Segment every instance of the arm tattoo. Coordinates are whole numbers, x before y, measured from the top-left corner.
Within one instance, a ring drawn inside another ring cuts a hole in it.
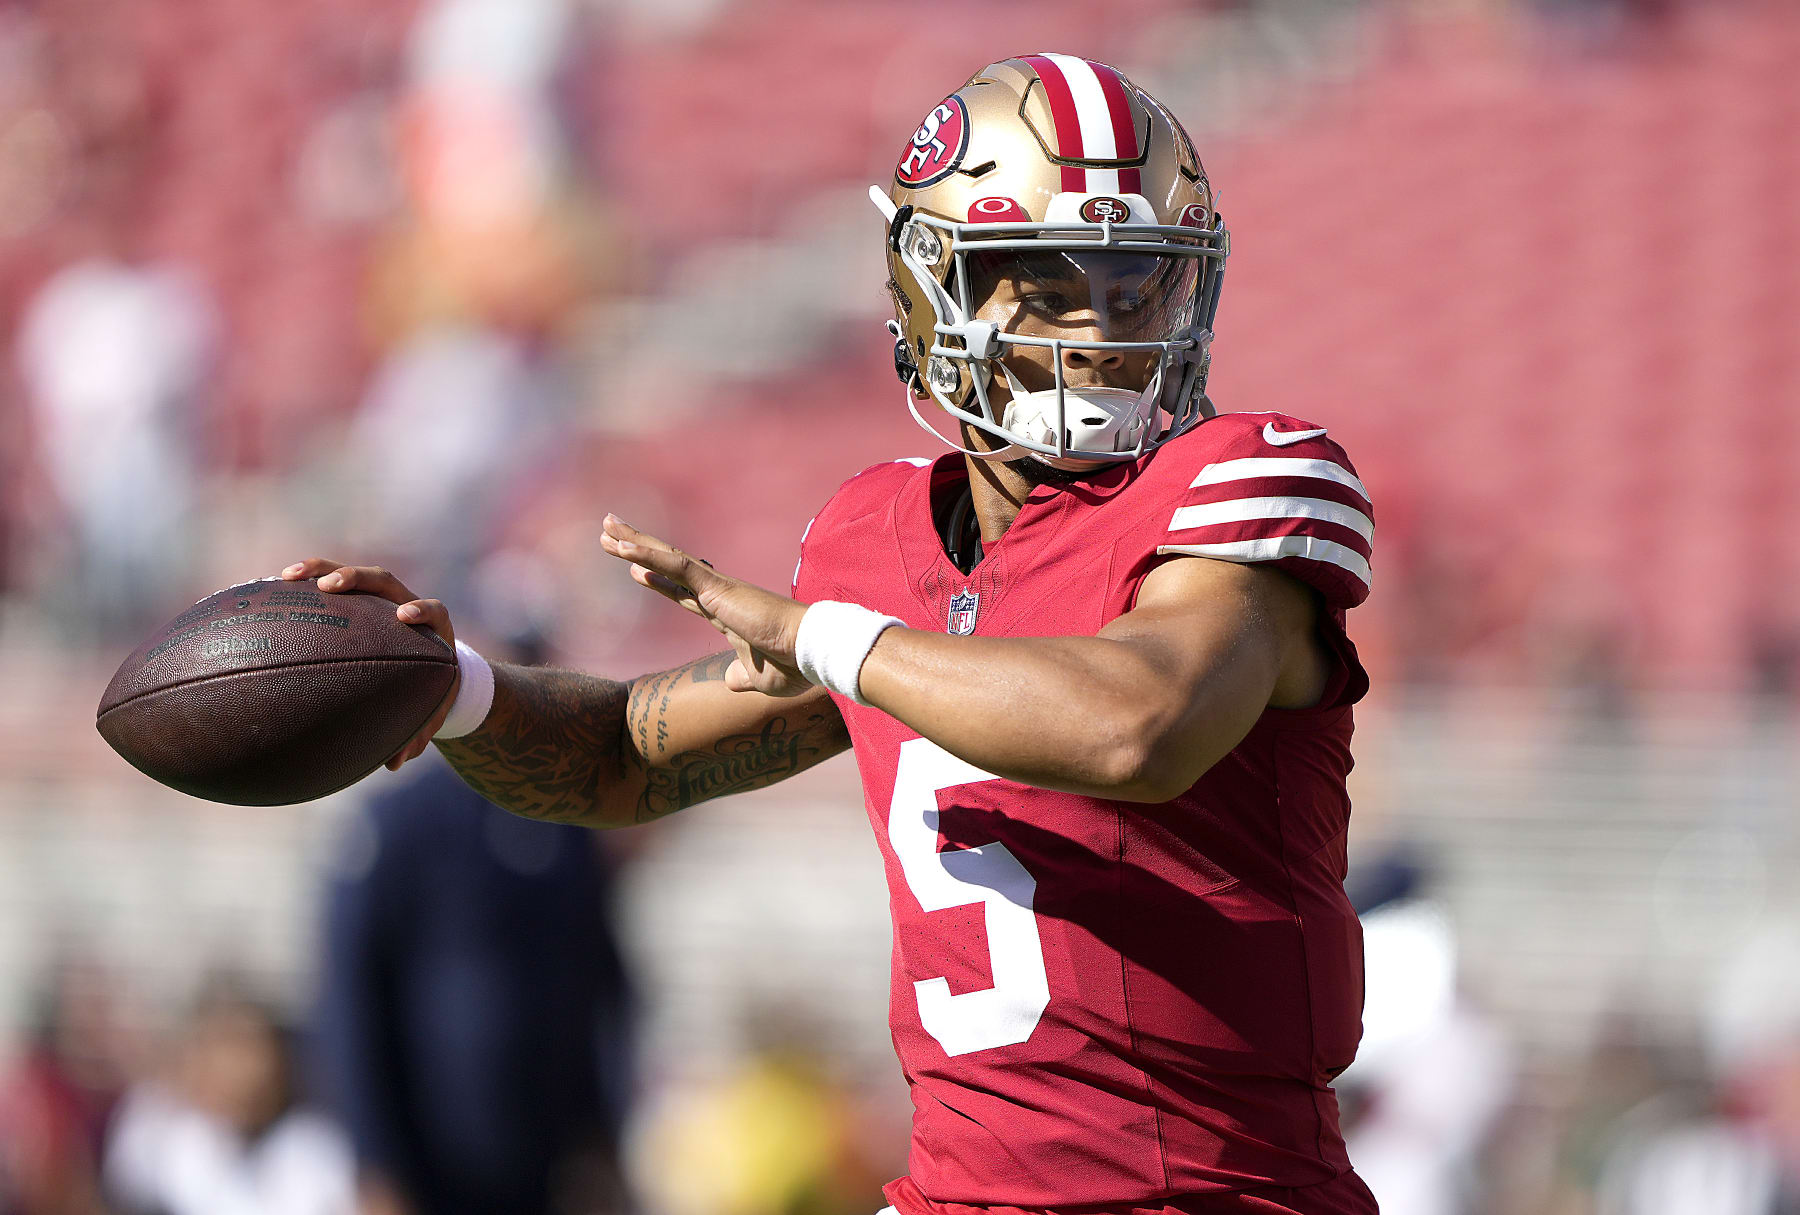
[[[626,685],[573,672],[542,668],[532,669],[496,664],[496,696],[488,721],[476,733],[438,744],[446,757],[470,786],[493,802],[517,814],[557,822],[575,822],[590,818],[603,800],[604,784],[621,780],[641,762],[624,742],[621,726],[628,690]]]
[[[668,755],[671,707],[682,684],[722,681],[734,655],[727,651],[678,668],[641,677],[628,685],[568,671],[497,664],[495,704],[482,728],[471,735],[438,743],[445,757],[478,793],[514,813],[543,820],[603,827],[647,822],[708,799],[767,786],[847,749],[850,737],[839,713],[827,700],[795,705],[793,713],[768,720],[758,731],[721,737],[709,747]]]
[[[648,768],[646,786],[639,800],[636,817],[639,822],[650,821],[707,799],[768,786],[844,750],[851,741],[837,708],[827,702],[791,721],[783,716],[772,719],[757,733],[723,737],[709,749],[686,752]]]

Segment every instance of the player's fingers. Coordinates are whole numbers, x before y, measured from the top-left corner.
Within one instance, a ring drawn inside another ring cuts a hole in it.
[[[422,755],[429,745],[429,739],[412,741],[387,761],[385,765],[390,771],[398,771],[405,763],[410,762]]]
[[[411,740],[385,762],[384,766],[391,771],[398,771],[404,764],[417,756],[423,748],[416,738]]]
[[[645,547],[670,552],[675,551],[675,546],[647,533],[641,531],[610,512],[603,520],[603,534],[619,541],[641,544]]]
[[[615,555],[698,590],[708,582],[721,578],[705,560],[694,557],[655,537],[637,530],[609,513],[603,524],[603,547]]]
[[[383,568],[372,566],[342,566],[320,578],[318,583],[320,590],[334,593],[354,590],[378,595],[399,604],[404,604],[418,599],[396,576]]]
[[[699,604],[693,591],[645,567],[633,564],[630,575],[635,582],[657,593],[691,613],[706,619],[711,619]]]
[[[330,559],[314,557],[305,559],[287,567],[280,573],[283,580],[298,580],[319,577],[338,569],[343,563]]]
[[[421,756],[429,747],[435,735],[453,707],[460,685],[460,672],[453,680],[451,686],[440,705],[415,736],[404,746],[386,761],[385,766],[391,771],[397,771],[406,763]]]
[[[448,644],[454,645],[455,637],[448,610],[439,599],[422,599],[402,604],[396,608],[396,617],[404,623],[428,626]]]

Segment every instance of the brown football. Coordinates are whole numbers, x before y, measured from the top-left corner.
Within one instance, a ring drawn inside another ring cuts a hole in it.
[[[213,801],[244,805],[281,805],[311,800],[347,786],[377,768],[418,731],[442,702],[455,677],[456,661],[453,649],[427,627],[397,621],[393,602],[360,592],[322,594],[313,580],[290,582],[270,579],[229,587],[202,600],[178,616],[124,661],[107,688],[96,713],[99,732],[120,755],[148,776],[182,792]]]

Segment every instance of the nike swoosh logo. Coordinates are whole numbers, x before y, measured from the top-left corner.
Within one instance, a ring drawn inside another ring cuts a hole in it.
[[[1266,423],[1263,432],[1263,438],[1269,445],[1284,446],[1308,439],[1323,436],[1327,433],[1326,428],[1321,428],[1289,432],[1276,430],[1272,423]]]

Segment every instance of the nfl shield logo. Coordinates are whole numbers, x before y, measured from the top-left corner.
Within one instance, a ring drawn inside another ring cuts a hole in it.
[[[948,632],[955,635],[971,635],[975,628],[980,593],[972,593],[966,589],[962,592],[953,594],[949,602],[948,623]]]

